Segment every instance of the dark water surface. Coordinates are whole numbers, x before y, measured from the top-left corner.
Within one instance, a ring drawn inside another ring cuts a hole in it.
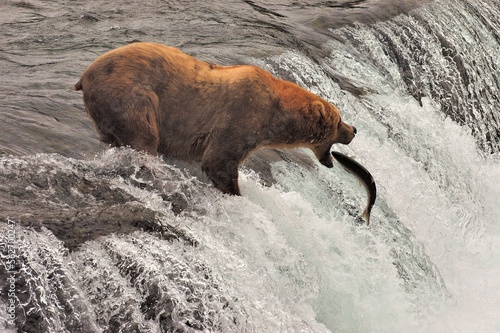
[[[90,1],[81,4],[70,1],[3,1],[0,5],[0,74],[2,79],[0,83],[0,154],[31,154],[39,152],[57,152],[66,156],[79,157],[102,150],[84,113],[81,95],[70,90],[85,68],[99,55],[113,48],[135,41],[153,41],[179,47],[184,51],[202,59],[224,64],[243,63],[292,49],[302,49],[306,52],[319,53],[329,29],[359,20],[371,22],[392,16],[421,4],[421,1],[341,1],[286,3],[281,2],[237,1],[145,1],[138,2]]]

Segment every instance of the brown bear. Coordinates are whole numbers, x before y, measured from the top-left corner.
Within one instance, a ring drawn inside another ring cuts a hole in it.
[[[113,146],[128,146],[153,154],[161,154],[186,161],[201,161],[202,169],[212,181],[215,187],[225,193],[240,195],[238,183],[238,167],[255,149],[309,147],[321,163],[329,168],[333,167],[330,150],[333,143],[349,144],[356,134],[356,129],[341,121],[339,110],[327,101],[290,82],[279,79],[259,67],[249,65],[221,66],[198,60],[175,48],[153,43],[138,42],[112,50],[97,58],[84,72],[74,90],[82,90],[86,111],[93,121],[102,141]]]

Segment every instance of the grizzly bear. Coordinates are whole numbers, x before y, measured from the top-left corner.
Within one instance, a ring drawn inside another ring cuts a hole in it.
[[[238,166],[255,150],[265,148],[286,148],[305,147],[310,148],[321,163],[329,168],[333,167],[330,150],[333,143],[349,144],[356,134],[356,128],[341,121],[339,110],[327,101],[290,82],[279,79],[259,67],[249,65],[221,66],[198,60],[175,48],[153,43],[138,42],[112,50],[97,58],[84,72],[74,88],[82,91],[86,112],[93,121],[102,141],[113,146],[130,146],[138,150],[183,160],[201,162],[202,169],[211,180],[216,188],[225,193],[240,195],[238,183]]]

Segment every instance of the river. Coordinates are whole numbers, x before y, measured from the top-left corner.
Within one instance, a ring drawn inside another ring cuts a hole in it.
[[[500,40],[500,5],[497,0],[367,1],[159,1],[28,1],[0,1],[0,254],[0,331],[7,332],[496,332],[500,330]],[[307,150],[258,152],[240,168],[241,197],[226,196],[215,190],[197,165],[145,155],[128,148],[112,149],[100,143],[84,110],[81,92],[71,90],[83,71],[99,54],[134,41],[152,41],[174,46],[200,59],[221,64],[251,63],[302,86],[337,105],[345,121],[357,127],[359,133],[350,145],[333,148],[355,158],[372,172],[379,191],[369,227],[359,217],[367,200],[364,188],[338,165],[331,169],[323,168]]]

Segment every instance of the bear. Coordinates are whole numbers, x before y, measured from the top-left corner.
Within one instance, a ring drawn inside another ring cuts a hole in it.
[[[159,154],[189,162],[200,162],[202,170],[221,192],[241,196],[238,184],[238,167],[254,150],[270,148],[294,148],[303,147],[311,149],[321,164],[329,168],[334,167],[330,150],[334,143],[349,144],[356,135],[357,129],[342,121],[339,110],[330,103],[294,83],[280,79],[259,67],[251,65],[222,66],[199,60],[173,47],[147,42],[136,42],[112,50],[100,56],[85,69],[74,89],[82,90],[85,109],[102,141],[114,147],[126,146],[155,155]]]

